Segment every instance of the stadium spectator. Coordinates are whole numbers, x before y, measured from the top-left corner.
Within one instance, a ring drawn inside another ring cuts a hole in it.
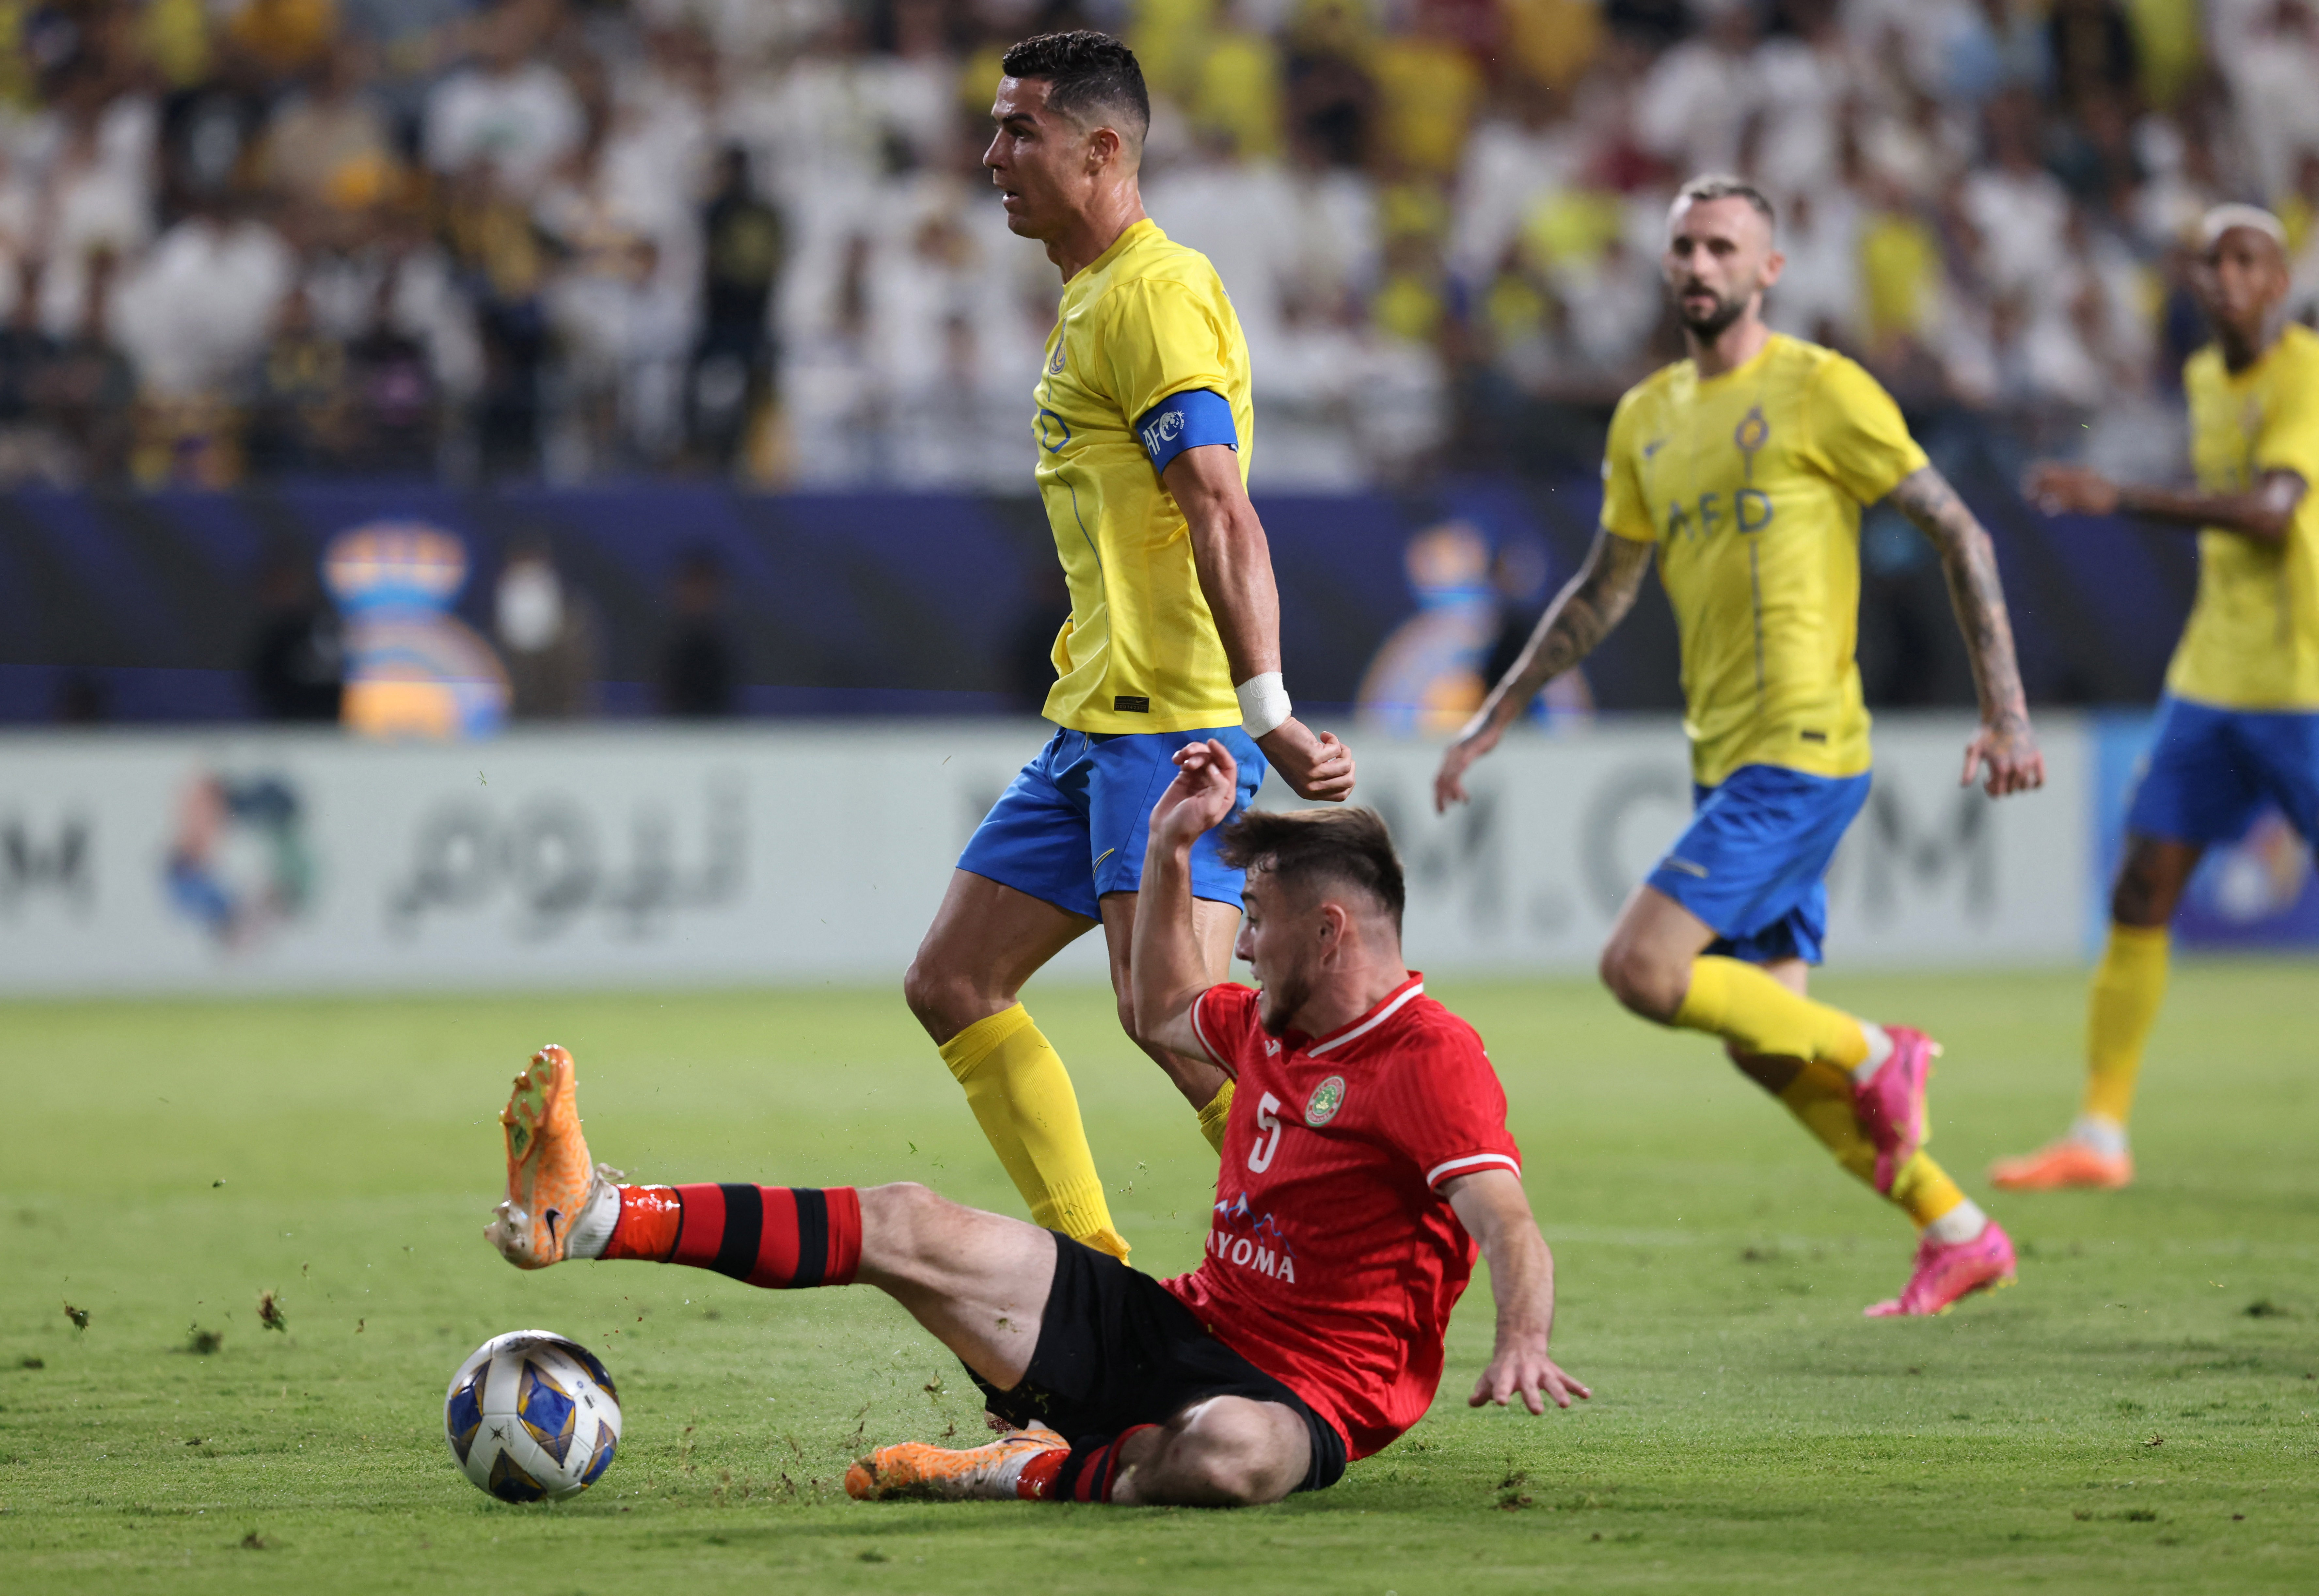
[[[776,352],[770,322],[771,300],[787,250],[781,215],[758,194],[746,148],[733,144],[718,158],[717,185],[701,214],[701,331],[693,353],[688,389],[692,441],[703,455],[729,471],[737,460],[752,419],[770,400]]]
[[[581,141],[585,131],[583,110],[563,72],[533,54],[546,37],[556,7],[529,0],[504,0],[474,26],[474,58],[443,78],[429,95],[425,111],[425,154],[429,164],[439,173],[456,174],[480,162],[495,184],[514,197],[528,197]]]
[[[342,43],[324,52],[299,87],[285,94],[275,104],[254,156],[256,177],[290,203],[311,208],[359,209],[382,196],[398,164],[388,107],[365,85],[361,55],[351,43]]]
[[[344,636],[337,611],[321,591],[311,551],[302,546],[285,545],[270,551],[260,574],[258,592],[261,619],[248,655],[248,680],[250,693],[263,717],[270,720],[336,724],[340,717],[345,665]]]
[[[690,551],[680,561],[671,590],[672,625],[660,663],[659,704],[664,714],[685,718],[716,718],[738,712],[741,663],[726,614],[726,572],[715,551],[703,547]]]
[[[534,534],[511,543],[493,592],[493,638],[506,668],[510,690],[510,715],[516,720],[572,719],[595,712],[599,628],[588,600],[557,568],[548,540]]]

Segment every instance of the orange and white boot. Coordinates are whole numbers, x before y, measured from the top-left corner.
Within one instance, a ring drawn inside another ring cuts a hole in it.
[[[1051,1429],[1034,1427],[1011,1432],[980,1447],[955,1449],[918,1442],[904,1442],[882,1447],[855,1461],[844,1479],[847,1494],[857,1500],[1022,1500],[1025,1465],[1035,1459],[1069,1449],[1069,1443]]]
[[[2028,1154],[1996,1161],[1989,1171],[1992,1186],[2007,1191],[2045,1191],[2078,1188],[2116,1190],[2130,1186],[2134,1176],[2133,1159],[2119,1136],[2115,1151],[2107,1150],[2074,1132]]]
[[[521,1268],[542,1268],[573,1256],[570,1247],[573,1231],[586,1219],[617,1216],[618,1172],[591,1162],[577,1111],[575,1068],[570,1053],[552,1043],[535,1054],[527,1069],[515,1078],[511,1097],[501,1114],[506,1147],[507,1194],[484,1232],[508,1260]]]

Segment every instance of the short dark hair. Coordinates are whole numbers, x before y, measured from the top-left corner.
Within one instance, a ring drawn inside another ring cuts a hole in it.
[[[1038,35],[1013,45],[1002,58],[1002,71],[1008,77],[1049,81],[1048,106],[1083,122],[1090,112],[1112,111],[1132,125],[1118,130],[1139,143],[1150,128],[1150,115],[1149,93],[1135,54],[1121,41],[1099,32],[1079,30]]]
[[[1389,916],[1398,935],[1405,903],[1404,874],[1384,819],[1372,808],[1331,807],[1286,811],[1247,810],[1219,831],[1220,858],[1232,868],[1266,872],[1292,890],[1314,891],[1325,883],[1356,889],[1368,895]]]
[[[1776,212],[1772,201],[1760,188],[1738,176],[1728,174],[1711,173],[1694,176],[1683,185],[1676,197],[1677,204],[1684,201],[1701,202],[1735,198],[1745,200],[1763,217],[1768,227],[1776,229]]]

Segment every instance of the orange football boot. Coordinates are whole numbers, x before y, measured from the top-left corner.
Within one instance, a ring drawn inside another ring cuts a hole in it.
[[[618,1181],[618,1173],[591,1164],[576,1107],[576,1071],[570,1053],[552,1043],[534,1055],[528,1069],[515,1078],[511,1097],[501,1114],[507,1159],[507,1194],[484,1232],[509,1261],[523,1268],[542,1268],[564,1260],[570,1231],[598,1191],[599,1182]]]
[[[1011,1432],[992,1442],[970,1448],[951,1449],[915,1441],[888,1446],[862,1457],[850,1466],[844,1482],[848,1494],[857,1500],[1018,1500],[1023,1466],[1033,1458],[1069,1449],[1069,1443],[1059,1433],[1041,1426]]]
[[[2109,1156],[2074,1138],[2063,1138],[2025,1156],[1999,1160],[1990,1167],[1990,1177],[1992,1186],[2007,1191],[2045,1191],[2073,1188],[2119,1189],[2130,1185],[2134,1172],[2130,1151]]]

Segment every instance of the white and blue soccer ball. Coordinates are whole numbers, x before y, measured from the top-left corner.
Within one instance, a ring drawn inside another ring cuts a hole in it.
[[[602,1363],[579,1344],[544,1330],[505,1333],[486,1342],[462,1363],[447,1393],[445,1416],[447,1444],[460,1468],[476,1486],[503,1501],[522,1502],[570,1498],[596,1482],[613,1460],[620,1432],[621,1414],[614,1383]]]

